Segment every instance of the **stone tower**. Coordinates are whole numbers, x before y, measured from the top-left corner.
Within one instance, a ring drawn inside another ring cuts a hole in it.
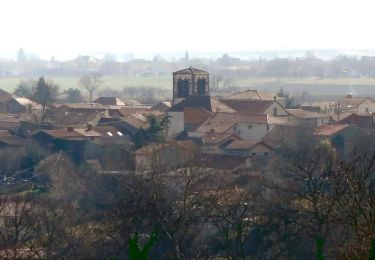
[[[184,69],[173,73],[173,102],[177,104],[180,100],[189,96],[209,96],[209,73],[205,71],[197,69],[190,67],[191,68]]]

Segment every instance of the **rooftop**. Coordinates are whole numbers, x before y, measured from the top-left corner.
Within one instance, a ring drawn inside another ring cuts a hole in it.
[[[223,103],[233,109],[241,113],[262,114],[273,104],[274,100],[234,100],[225,99],[227,100],[222,100]]]
[[[313,112],[301,109],[286,109],[287,112],[292,115],[298,118],[302,118],[306,119],[311,118],[317,118],[328,117],[327,115]]]
[[[110,105],[120,106],[124,106],[127,105],[118,98],[116,97],[100,97],[92,102],[97,103],[107,106]]]
[[[273,100],[276,95],[272,93],[257,91],[259,90],[244,90],[246,91],[239,92],[227,97],[225,97],[225,99],[234,100]]]
[[[214,145],[218,144],[227,139],[232,137],[232,138],[236,140],[240,140],[240,137],[237,136],[233,134],[229,133],[208,133],[203,139],[204,144]]]
[[[353,97],[349,95],[346,97],[342,98],[336,102],[339,104],[342,110],[343,109],[350,109],[356,107],[361,104],[367,100],[372,100],[370,101],[374,102],[371,98],[367,97]]]
[[[197,132],[205,133],[212,132],[223,133],[230,129],[233,126],[238,123],[264,124],[268,124],[267,115],[257,114],[256,115],[252,114],[228,113],[216,112],[200,126],[196,131]]]
[[[200,70],[195,68],[189,67],[191,68],[188,68],[174,72],[173,71],[173,75],[178,74],[196,74],[205,75],[210,74],[206,71]]]
[[[206,119],[210,117],[211,113],[205,109],[203,108],[195,108],[185,107],[184,110],[184,123],[186,124],[195,125],[203,123]]]
[[[229,107],[222,102],[216,99],[209,96],[189,96],[180,102],[172,106],[169,110],[169,112],[183,112],[185,108],[203,108],[210,112],[216,112],[220,111],[221,112],[233,113],[237,112],[233,109]]]
[[[315,130],[314,134],[318,136],[328,137],[336,134],[349,126],[348,124],[337,124],[333,125],[324,125],[319,127]]]

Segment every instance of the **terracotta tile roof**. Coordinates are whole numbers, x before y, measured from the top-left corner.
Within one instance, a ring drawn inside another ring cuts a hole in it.
[[[127,105],[118,98],[116,97],[99,97],[99,98],[93,101],[93,103],[96,103],[101,104],[105,106],[112,105],[120,106],[124,106]]]
[[[337,124],[335,125],[324,125],[317,128],[315,130],[314,134],[318,136],[323,136],[328,137],[336,134],[349,126],[348,124]]]
[[[213,131],[219,133],[224,133],[233,126],[238,123],[242,123],[263,124],[267,124],[267,115],[263,115],[259,114],[255,115],[251,114],[229,113],[223,113],[219,112],[215,113],[200,126],[195,132],[206,133]]]
[[[69,131],[66,129],[60,129],[56,130],[41,130],[31,135],[39,134],[37,133],[42,132],[43,132],[52,137],[57,138],[73,138],[82,137],[82,134],[79,133],[75,131]]]
[[[62,113],[58,114],[56,114],[53,121],[57,124],[60,125],[70,125],[74,126],[83,125],[87,124],[88,122],[99,121],[102,116],[103,118],[103,112],[99,111],[85,111],[83,112],[67,112],[63,114]]]
[[[292,115],[298,118],[302,118],[306,119],[311,118],[319,118],[328,117],[328,115],[326,114],[322,114],[309,111],[301,109],[286,109],[287,112]]]
[[[155,105],[150,108],[151,111],[155,111],[166,112],[169,108],[170,110],[171,104],[171,102],[159,102],[159,103]]]
[[[123,133],[115,127],[113,126],[106,125],[104,126],[99,126],[93,127],[93,129],[94,131],[99,133],[104,137],[120,137],[124,136],[124,133]],[[108,134],[109,133],[111,134]],[[121,134],[118,134],[119,133]]]
[[[191,108],[188,107],[184,108],[184,123],[186,124],[195,125],[203,123],[211,114],[210,112],[203,108]]]
[[[367,97],[345,97],[337,101],[337,104],[339,104],[342,110],[343,109],[351,109],[356,107],[361,104],[367,100],[370,100],[374,102],[371,98]]]
[[[222,100],[223,103],[241,113],[262,114],[273,104],[274,100]]]
[[[100,137],[103,135],[93,130],[83,129],[74,129],[74,131],[86,137]]]
[[[177,74],[185,74],[189,73],[190,74],[196,74],[205,75],[210,74],[206,71],[201,70],[194,68],[190,67],[190,68],[183,69],[172,73],[174,74],[172,75]]]
[[[220,143],[228,139],[241,140],[241,138],[233,134],[229,133],[209,133],[204,137],[203,138],[203,142],[204,144],[215,145]]]
[[[225,97],[225,99],[244,100],[273,100],[276,95],[273,93],[263,92],[256,90],[244,90],[246,91],[239,92],[227,97]]]
[[[123,121],[136,128],[147,128],[148,126],[148,122],[146,117],[142,115],[138,114],[133,114],[131,115],[121,119]]]
[[[64,106],[68,108],[73,110],[76,109],[83,110],[81,109],[94,110],[106,110],[107,108],[107,106],[103,106],[102,104],[94,103],[65,103],[58,107],[60,107],[60,108]]]
[[[168,111],[171,112],[183,112],[185,108],[203,108],[210,112],[216,112],[221,111],[219,112],[235,113],[236,111],[216,99],[209,96],[189,96],[180,102],[172,106]]]
[[[119,107],[118,110],[123,117],[130,116],[128,115],[135,114],[140,114],[147,111],[151,107],[147,106],[125,106],[123,107]]]

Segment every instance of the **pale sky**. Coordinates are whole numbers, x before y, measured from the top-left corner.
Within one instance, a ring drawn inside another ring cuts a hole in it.
[[[0,52],[10,51],[15,53],[20,47],[43,57],[72,57],[84,52],[153,53],[195,51],[214,52],[289,49],[375,49],[375,1],[359,0],[354,1],[336,0],[196,0],[80,0],[0,0],[0,31],[1,35]]]

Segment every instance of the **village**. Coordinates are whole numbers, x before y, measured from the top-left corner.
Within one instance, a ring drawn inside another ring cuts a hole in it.
[[[333,253],[343,242],[327,234],[340,234],[344,227],[357,235],[358,242],[354,250],[366,254],[372,232],[366,233],[369,223],[358,225],[339,219],[353,211],[342,206],[352,202],[351,207],[363,207],[351,199],[361,196],[367,201],[372,178],[371,174],[374,157],[366,158],[373,144],[375,101],[369,97],[359,97],[349,94],[338,100],[290,106],[289,96],[253,89],[247,89],[221,96],[211,93],[209,72],[189,67],[173,73],[172,100],[162,100],[155,104],[144,104],[114,96],[102,96],[87,103],[38,103],[26,97],[12,95],[2,90],[0,94],[0,158],[1,162],[0,233],[1,256],[5,258],[48,258],[70,255],[74,257],[83,256],[108,257],[114,255],[126,257],[129,252],[126,246],[135,234],[141,234],[143,243],[149,239],[156,244],[149,254],[156,258],[161,255],[167,259],[202,259],[214,255],[218,257],[229,256],[233,259],[246,259],[260,254],[270,260],[288,248],[295,248],[293,254],[301,256],[307,250],[311,255],[316,251],[315,238],[324,237],[330,246],[326,248],[327,255]],[[48,232],[61,238],[50,238],[57,244],[48,244],[45,240],[46,229],[51,221],[55,226]],[[368,173],[359,178],[353,172],[368,168]],[[316,228],[329,228],[332,233],[324,233]],[[299,228],[309,233],[304,239]],[[20,241],[12,242],[13,235]],[[44,85],[42,77],[37,84]],[[286,232],[290,237],[284,240]]]
[[[261,161],[265,164],[275,156],[275,152],[284,140],[291,136],[291,129],[305,129],[312,132],[317,137],[330,141],[339,153],[344,155],[349,153],[353,147],[352,143],[360,135],[372,135],[375,125],[373,113],[375,109],[375,101],[367,97],[355,97],[350,94],[338,100],[324,103],[324,107],[303,104],[290,108],[286,107],[286,99],[275,94],[256,90],[246,90],[219,98],[210,96],[208,72],[190,67],[173,73],[173,100],[163,101],[154,105],[135,103],[127,104],[116,97],[99,97],[91,103],[73,103],[53,104],[48,108],[49,116],[47,121],[41,122],[37,119],[42,110],[41,105],[24,97],[18,97],[1,90],[0,144],[2,149],[22,146],[30,140],[34,140],[52,153],[61,151],[72,156],[73,161],[84,159],[94,164],[96,170],[121,171],[116,165],[102,166],[97,160],[95,151],[90,155],[86,150],[102,149],[103,146],[118,145],[134,150],[134,168],[126,169],[126,173],[133,172],[140,173],[150,167],[149,163],[159,158],[165,170],[175,170],[183,166],[191,159],[192,155],[199,153],[200,160],[194,162],[201,167],[232,172],[245,168],[250,169],[255,161]],[[166,122],[160,131],[164,137],[156,142],[147,142],[137,147],[133,143],[134,137],[141,131],[150,127],[150,116],[159,122]]]

